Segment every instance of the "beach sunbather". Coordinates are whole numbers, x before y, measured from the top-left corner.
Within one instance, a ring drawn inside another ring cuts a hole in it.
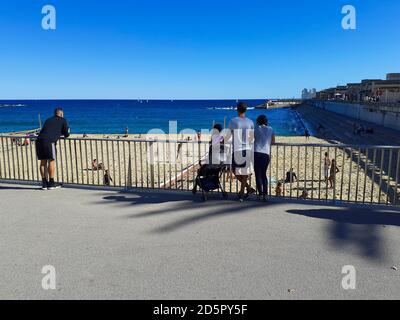
[[[20,145],[21,146],[29,146],[30,144],[30,140],[28,135],[25,139],[24,138]]]
[[[95,171],[104,170],[105,168],[103,163],[101,163],[99,164],[97,159],[94,159],[92,162],[92,170]]]
[[[305,199],[303,200],[308,199],[309,194],[308,193],[307,189],[304,189],[300,197],[300,199]]]

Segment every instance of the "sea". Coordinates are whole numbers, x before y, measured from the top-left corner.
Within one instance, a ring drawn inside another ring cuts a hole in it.
[[[178,133],[190,129],[196,131],[210,129],[214,123],[229,123],[229,119],[236,116],[235,107],[238,101],[234,100],[32,100],[0,101],[0,133],[19,132],[39,128],[39,118],[43,123],[47,117],[51,117],[56,107],[62,107],[70,125],[72,134],[123,134],[128,127],[131,134],[144,134],[155,128],[169,134],[171,120],[176,122]],[[270,124],[275,130],[277,135],[286,136],[304,135],[304,126],[293,110],[289,108],[266,110],[254,109],[258,105],[262,104],[267,100],[242,100],[249,105],[248,117],[255,121],[259,115],[264,114],[269,118]]]

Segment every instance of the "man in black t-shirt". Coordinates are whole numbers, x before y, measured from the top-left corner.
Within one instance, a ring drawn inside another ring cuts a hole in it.
[[[47,119],[40,133],[36,142],[36,150],[38,159],[40,162],[40,171],[42,178],[42,190],[51,190],[62,187],[60,184],[55,183],[54,179],[55,173],[56,149],[56,145],[59,139],[63,136],[66,138],[70,135],[70,130],[67,122],[64,118],[64,113],[61,108],[57,108],[54,113],[53,117]]]

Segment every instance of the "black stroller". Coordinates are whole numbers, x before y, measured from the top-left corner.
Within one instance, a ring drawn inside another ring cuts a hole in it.
[[[223,198],[226,199],[228,198],[228,194],[225,191],[221,183],[221,178],[223,173],[226,169],[226,165],[214,165],[206,164],[202,165],[198,171],[198,173],[194,183],[193,194],[196,195],[199,187],[202,192],[202,196],[204,201],[208,200],[207,199],[207,194],[212,191],[221,191]]]

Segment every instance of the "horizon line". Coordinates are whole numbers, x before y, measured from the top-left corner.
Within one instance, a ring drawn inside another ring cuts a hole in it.
[[[8,98],[6,99],[0,98],[0,101],[57,101],[55,100],[64,101],[107,101],[207,101],[214,100],[218,101],[243,100],[291,100],[295,99],[300,101],[302,99],[298,97],[291,97],[289,98],[185,98],[187,99],[177,98],[179,99],[171,98],[160,99],[158,98],[154,99],[148,98],[38,98],[34,99],[30,98],[20,98],[12,99]]]

